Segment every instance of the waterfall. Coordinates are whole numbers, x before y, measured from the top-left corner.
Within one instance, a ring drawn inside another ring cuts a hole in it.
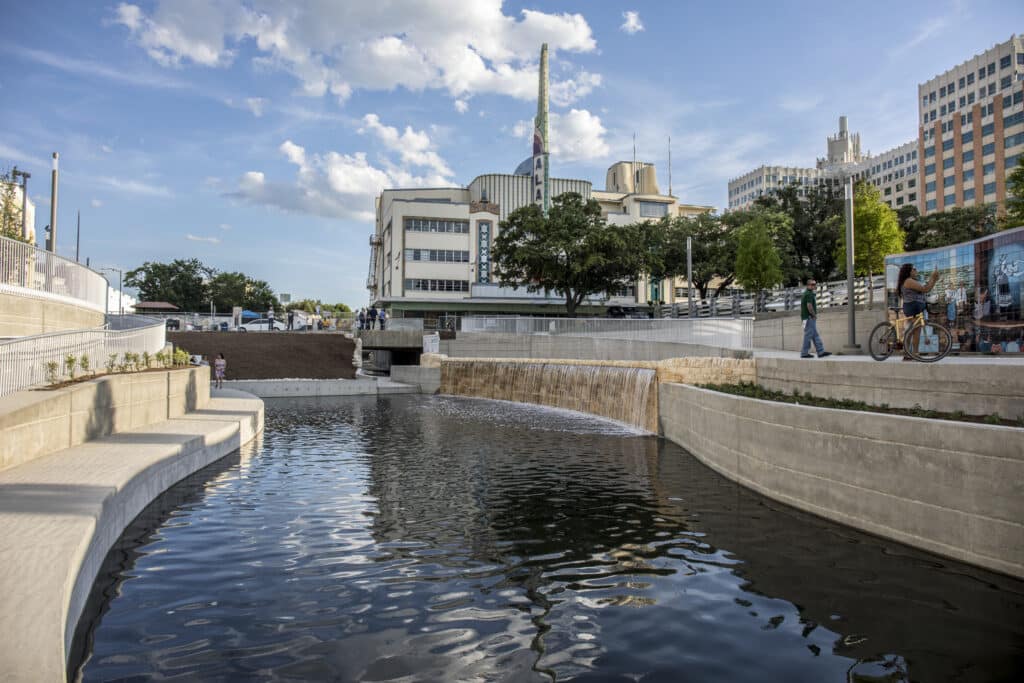
[[[551,406],[599,415],[630,424],[654,433],[658,433],[657,390],[656,371],[648,368],[556,363],[470,360],[444,360],[441,369],[441,393],[503,400]]]

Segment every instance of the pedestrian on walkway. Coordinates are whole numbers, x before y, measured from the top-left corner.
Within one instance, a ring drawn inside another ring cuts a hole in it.
[[[365,313],[365,308],[360,308],[357,315],[358,327],[359,331],[365,329],[365,322],[366,318]]]
[[[274,310],[272,306],[270,306],[268,312],[268,321],[269,319],[268,331],[275,331],[275,314]]]
[[[801,316],[803,327],[803,339],[800,358],[815,358],[810,353],[810,346],[813,341],[818,358],[830,356],[830,352],[825,351],[823,342],[816,328],[816,314],[817,316],[815,287],[817,282],[812,278],[807,280],[806,288],[801,300]]]
[[[376,326],[378,315],[378,311],[375,306],[376,305],[371,305],[369,312],[368,325],[368,329],[373,330]]]
[[[215,388],[219,389],[223,387],[223,381],[225,377],[226,369],[226,360],[223,353],[219,353],[214,362]]]
[[[288,310],[287,324],[288,330],[291,331],[294,329],[294,322],[295,314],[294,310]]]
[[[379,322],[379,326],[380,330],[384,330],[387,318],[386,310],[382,308],[379,312],[378,318]]]

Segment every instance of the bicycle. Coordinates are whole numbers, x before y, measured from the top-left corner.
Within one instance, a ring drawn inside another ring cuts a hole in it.
[[[920,362],[935,362],[945,357],[952,348],[952,336],[948,328],[938,323],[926,321],[923,312],[916,315],[911,319],[898,314],[895,322],[885,321],[875,326],[869,337],[869,353],[876,362],[886,360],[893,352],[902,348],[911,358]],[[902,333],[907,320],[914,321],[906,334]]]

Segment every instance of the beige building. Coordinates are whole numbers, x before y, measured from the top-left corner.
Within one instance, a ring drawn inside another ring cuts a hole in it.
[[[1024,37],[1012,36],[1008,40],[918,86],[919,126],[918,147],[921,158],[920,181],[924,189],[919,203],[922,213],[941,211],[952,206],[969,206],[993,202],[1002,213],[1006,197],[1006,177],[1024,151]]]
[[[371,257],[367,285],[372,303],[389,308],[396,317],[433,317],[440,314],[488,313],[495,314],[541,314],[556,315],[564,313],[564,301],[558,296],[499,286],[492,272],[490,250],[502,222],[515,209],[531,204],[531,165],[528,159],[515,173],[478,175],[467,187],[384,190],[376,201],[375,233],[370,237]],[[571,191],[598,202],[610,225],[622,225],[669,216],[690,216],[715,210],[711,207],[681,204],[676,197],[660,193],[653,164],[639,162],[618,162],[608,169],[605,191],[593,190],[589,180],[550,178],[552,197]],[[671,303],[675,296],[674,283],[665,282],[653,287],[645,280],[603,297],[595,298],[584,305],[584,314],[602,315],[607,305],[647,304],[652,295]]]
[[[24,203],[24,228],[21,235],[34,245],[36,236],[35,223],[35,206],[30,196]],[[13,200],[16,206],[21,211],[23,204],[23,193],[22,186],[18,184],[10,184],[13,188]]]

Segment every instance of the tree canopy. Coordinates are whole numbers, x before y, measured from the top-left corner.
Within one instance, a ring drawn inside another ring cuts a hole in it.
[[[887,255],[903,252],[905,236],[897,218],[897,213],[881,201],[878,188],[871,184],[861,182],[856,185],[854,199],[854,274],[871,276],[884,270],[884,260]],[[846,240],[844,231],[836,255],[837,262],[843,265],[846,261]],[[873,288],[869,288],[869,298],[873,292]]]
[[[738,246],[735,271],[737,281],[748,291],[759,292],[779,284],[783,279],[782,261],[770,232],[769,213],[760,213],[744,224],[738,235]]]
[[[201,311],[209,308],[211,299],[217,311],[225,311],[237,306],[257,311],[266,311],[269,307],[281,308],[279,303],[267,281],[257,280],[239,272],[220,272],[203,264],[197,259],[176,259],[170,263],[146,262],[140,267],[127,272],[125,276],[124,285],[138,289],[140,299],[144,301],[165,301],[173,304],[183,311]]]
[[[1024,155],[1020,155],[1017,164],[1008,175],[1006,181],[1006,198],[1005,202],[1006,214],[1003,225],[1008,228],[1024,225]]]
[[[16,166],[6,171],[0,172],[0,235],[23,242],[29,241],[22,237],[22,206],[18,191],[14,173]]]
[[[502,224],[491,255],[495,274],[503,286],[526,287],[529,292],[554,291],[565,297],[566,314],[573,318],[577,308],[586,297],[612,291],[637,278],[642,270],[643,260],[640,250],[628,243],[628,235],[635,235],[634,231],[608,226],[595,199],[584,201],[579,193],[565,193],[555,198],[547,216],[534,204],[514,210]]]

